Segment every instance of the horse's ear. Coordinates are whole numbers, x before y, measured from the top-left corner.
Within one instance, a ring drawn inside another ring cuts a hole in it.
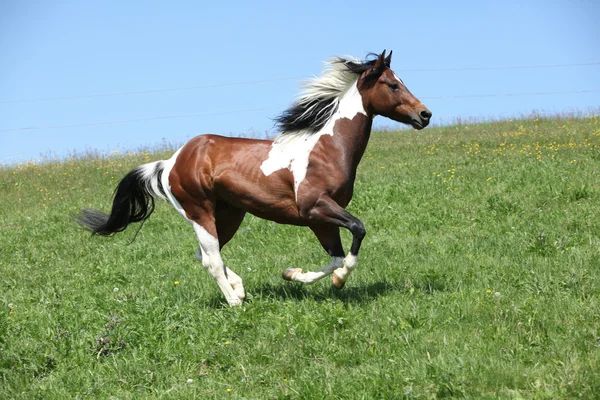
[[[378,58],[373,67],[373,70],[378,72],[382,71],[386,68],[385,57],[386,50],[384,48],[384,50],[380,56]]]
[[[385,59],[385,65],[388,67],[390,67],[391,64],[392,54],[393,51],[391,50],[389,54]]]

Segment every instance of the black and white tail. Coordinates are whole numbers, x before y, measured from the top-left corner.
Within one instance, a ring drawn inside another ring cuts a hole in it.
[[[158,161],[139,166],[128,173],[120,182],[115,191],[110,215],[98,210],[90,209],[84,209],[75,219],[93,234],[109,236],[126,229],[129,224],[146,220],[154,210],[154,198],[167,199],[163,183],[163,175],[165,167],[165,161]]]

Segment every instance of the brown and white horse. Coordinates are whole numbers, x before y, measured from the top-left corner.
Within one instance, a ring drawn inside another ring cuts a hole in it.
[[[332,273],[333,287],[342,288],[356,264],[360,246],[366,232],[362,222],[345,210],[352,197],[357,168],[368,142],[374,116],[381,115],[420,129],[428,125],[432,114],[406,87],[390,68],[391,53],[386,57],[385,52],[367,61],[348,58],[332,58],[322,75],[307,82],[301,95],[277,120],[281,133],[273,141],[203,135],[191,139],[168,160],[154,162],[137,167],[126,175],[116,189],[110,215],[96,210],[83,210],[77,221],[96,234],[108,236],[125,229],[130,223],[144,221],[154,211],[154,198],[167,199],[192,226],[201,245],[195,255],[214,278],[231,306],[240,304],[245,297],[242,279],[225,265],[219,251],[234,236],[247,212],[262,218],[280,223],[307,226],[314,232],[324,249],[332,258],[330,263],[317,272],[304,272],[299,268],[289,268],[283,272],[283,279],[310,284]],[[346,256],[340,237],[340,228],[347,228],[353,235],[350,251]]]

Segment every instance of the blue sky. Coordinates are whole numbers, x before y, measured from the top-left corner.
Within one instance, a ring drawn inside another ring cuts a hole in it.
[[[392,67],[411,90],[434,112],[433,122],[444,123],[458,117],[509,117],[537,111],[552,112],[599,109],[600,92],[554,95],[451,98],[466,95],[600,90],[600,65],[541,68],[454,71],[450,69],[600,63],[600,4],[597,0],[465,2],[333,1],[173,2],[123,1],[24,1],[0,3],[0,163],[37,159],[42,155],[59,155],[91,149],[107,152],[157,144],[164,140],[179,143],[204,132],[231,135],[275,135],[272,119],[293,101],[302,78],[320,73],[324,59],[334,55],[366,56],[367,52],[394,49]],[[397,127],[395,123],[378,116],[375,123],[379,126]],[[146,93],[97,96],[90,95],[138,92]],[[188,89],[150,92],[155,89]]]

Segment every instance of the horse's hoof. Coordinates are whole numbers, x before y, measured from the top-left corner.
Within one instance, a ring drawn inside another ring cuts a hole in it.
[[[230,307],[234,307],[241,306],[242,304],[242,300],[238,298],[234,299],[228,299],[228,303]]]
[[[243,289],[239,290],[234,289],[234,291],[239,299],[243,302],[245,301],[246,297],[245,291]]]
[[[282,277],[284,280],[291,281],[292,281],[295,274],[303,272],[301,268],[295,268],[291,267],[287,269],[282,273]]]
[[[333,273],[331,278],[333,287],[339,290],[343,289],[345,285],[345,281],[340,278],[334,273]]]

